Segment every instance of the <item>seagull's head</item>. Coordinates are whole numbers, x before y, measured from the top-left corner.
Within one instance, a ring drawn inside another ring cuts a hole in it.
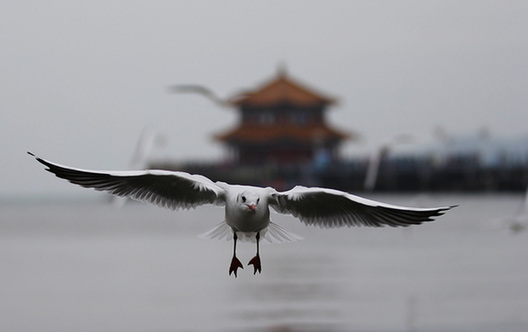
[[[259,204],[261,200],[260,196],[257,194],[249,191],[245,191],[238,195],[237,202],[238,202],[241,209],[254,213],[257,211]]]

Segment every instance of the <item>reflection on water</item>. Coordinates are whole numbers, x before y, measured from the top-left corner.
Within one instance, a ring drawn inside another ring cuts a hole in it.
[[[173,212],[139,204],[132,204],[116,211],[104,203],[76,202],[53,204],[5,203],[0,205],[0,259],[2,266],[0,277],[0,310],[4,318],[0,320],[0,330],[17,331],[40,330],[67,331],[411,331],[526,331],[528,327],[528,232],[512,234],[509,230],[495,227],[498,219],[514,214],[523,200],[522,195],[480,196],[427,196],[427,202],[404,196],[373,197],[393,203],[434,205],[457,204],[461,205],[434,223],[409,229],[374,229],[360,228],[325,230],[307,227],[287,216],[273,215],[275,221],[293,232],[304,236],[305,240],[287,244],[262,246],[263,273],[255,276],[251,268],[245,267],[236,279],[227,275],[232,247],[230,242],[200,240],[195,236],[209,229],[222,219],[222,210],[211,207],[192,211]],[[246,262],[254,255],[254,244],[240,244],[239,257]]]
[[[245,327],[282,330],[294,329],[296,330],[325,331],[344,330],[340,323],[340,309],[335,307],[345,290],[327,274],[330,270],[332,274],[338,272],[338,263],[327,255],[307,255],[310,253],[292,255],[284,252],[284,254],[272,260],[273,266],[269,267],[271,276],[260,282],[245,283],[236,287],[236,291],[240,292],[240,302],[237,306],[237,310],[232,313],[233,320],[240,320]]]

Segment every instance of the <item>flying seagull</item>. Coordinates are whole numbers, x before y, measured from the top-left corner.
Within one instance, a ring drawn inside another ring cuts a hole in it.
[[[216,94],[210,89],[204,86],[198,85],[174,85],[169,87],[171,92],[178,93],[192,93],[200,95],[209,99],[216,104],[223,107],[229,106],[229,103],[224,99],[220,97]]]
[[[210,100],[219,106],[224,107],[232,107],[235,102],[240,99],[250,96],[252,94],[249,92],[239,92],[234,96],[230,98],[223,98],[219,96],[213,91],[207,87],[201,85],[187,84],[181,84],[179,85],[173,85],[169,87],[170,92],[177,93],[187,93],[200,95]]]
[[[155,204],[159,206],[174,209],[188,209],[207,204],[211,204],[225,207],[225,220],[207,233],[203,237],[225,239],[232,236],[234,242],[233,255],[229,269],[229,275],[237,276],[238,269],[244,267],[236,255],[237,240],[245,240],[256,241],[256,254],[247,265],[253,265],[254,273],[261,272],[261,261],[259,251],[259,243],[261,239],[271,242],[286,242],[301,239],[278,225],[270,221],[270,207],[278,213],[291,214],[307,225],[323,227],[365,226],[376,227],[405,227],[430,221],[455,206],[431,208],[413,208],[397,206],[374,201],[333,189],[297,186],[288,191],[280,192],[270,187],[266,188],[242,185],[233,185],[222,182],[214,182],[204,176],[177,171],[155,170],[129,171],[94,171],[68,167],[53,163],[28,152],[32,156],[58,177],[81,186]]]
[[[385,158],[394,147],[399,144],[411,142],[412,141],[412,137],[408,135],[402,134],[395,137],[391,140],[383,144],[370,156],[364,186],[365,191],[373,191],[375,187],[377,180],[380,165],[383,158]]]
[[[129,164],[129,169],[144,169],[146,166],[150,157],[151,153],[154,149],[156,145],[161,145],[165,144],[165,138],[163,135],[153,132],[149,130],[145,129],[141,134],[138,141],[132,157]],[[113,196],[114,199],[112,200],[113,204],[116,208],[121,208],[125,204],[128,199],[128,197]]]
[[[527,189],[523,203],[516,215],[503,219],[504,224],[514,233],[520,233],[528,228],[528,189]]]

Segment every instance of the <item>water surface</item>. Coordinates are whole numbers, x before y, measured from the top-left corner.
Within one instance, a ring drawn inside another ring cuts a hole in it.
[[[273,220],[306,239],[288,244],[262,245],[261,250],[263,273],[254,277],[251,266],[241,270],[237,279],[227,276],[233,242],[199,240],[196,235],[208,230],[222,220],[223,210],[213,207],[175,212],[136,203],[115,211],[105,200],[85,202],[72,200],[52,203],[20,202],[0,204],[0,313],[0,331],[354,331],[527,331],[528,324],[528,232],[512,233],[501,220],[517,213],[524,198],[519,195],[444,195],[440,196],[372,196],[390,203],[430,206],[457,204],[461,205],[433,223],[406,229],[345,228],[332,230],[306,227],[292,217],[275,215]],[[246,263],[254,256],[255,248],[250,244],[240,244],[238,257]]]

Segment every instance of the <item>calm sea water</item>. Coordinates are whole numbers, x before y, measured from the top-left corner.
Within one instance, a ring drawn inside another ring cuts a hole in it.
[[[373,229],[365,228],[323,229],[306,227],[292,217],[275,215],[274,220],[286,228],[304,237],[303,241],[286,244],[262,245],[263,273],[255,276],[249,266],[240,271],[237,279],[227,275],[232,252],[232,242],[200,240],[195,236],[208,230],[222,220],[223,210],[212,207],[175,212],[135,203],[116,211],[105,201],[44,203],[32,202],[0,203],[0,330],[7,331],[496,331],[528,331],[528,231],[515,233],[505,227],[502,219],[516,214],[524,198],[520,195],[443,195],[439,196],[372,196],[386,202],[418,206],[461,205],[433,223],[406,229]],[[239,258],[246,263],[255,254],[254,244],[239,245]]]

